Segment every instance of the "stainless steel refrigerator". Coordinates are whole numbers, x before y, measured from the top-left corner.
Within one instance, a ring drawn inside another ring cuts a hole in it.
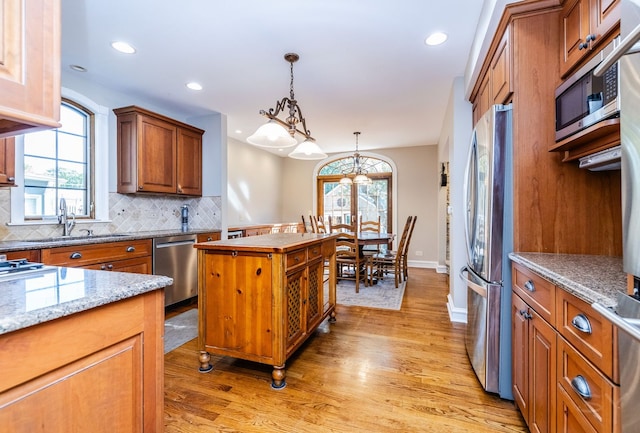
[[[503,399],[512,399],[511,352],[511,273],[508,255],[513,250],[512,135],[512,105],[494,105],[480,119],[473,130],[465,179],[466,212],[465,219],[465,235],[467,247],[467,265],[462,270],[461,274],[467,285],[467,321],[465,344],[470,362],[481,384],[486,391],[499,394]]]

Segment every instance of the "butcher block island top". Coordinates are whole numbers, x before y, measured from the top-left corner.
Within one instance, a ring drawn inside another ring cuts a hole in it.
[[[234,357],[273,366],[272,387],[277,390],[285,386],[285,362],[317,328],[324,320],[335,321],[336,290],[336,263],[335,259],[336,235],[300,233],[278,233],[259,236],[201,243],[194,245],[198,250],[198,285],[199,328],[198,337],[200,372],[212,371],[211,354]]]

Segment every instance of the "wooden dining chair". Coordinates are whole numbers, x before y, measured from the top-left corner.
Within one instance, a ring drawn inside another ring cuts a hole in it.
[[[368,274],[370,279],[376,278],[381,279],[390,273],[394,273],[395,287],[398,288],[400,282],[404,281],[405,275],[404,276],[403,254],[414,218],[413,216],[409,216],[406,221],[398,245],[397,251],[389,251],[372,255],[368,262],[369,269]]]
[[[413,219],[411,223],[406,241],[404,245],[404,248],[402,252],[402,266],[403,278],[406,280],[408,277],[408,257],[409,247],[417,218],[417,216],[413,216]]]
[[[359,287],[360,281],[363,281],[366,287],[368,281],[366,260],[360,254],[358,242],[357,232],[338,232],[339,234],[336,240],[336,252],[337,280],[353,280],[355,283],[355,292],[359,294]]]
[[[328,220],[329,224],[329,233],[333,233],[346,232],[356,233],[357,232],[356,225],[354,224],[339,223],[335,223],[331,217],[329,216]]]
[[[361,218],[359,222],[359,227],[358,231],[361,233],[366,232],[381,233],[381,227],[380,216],[378,216],[377,221],[373,220],[363,221]],[[363,253],[369,255],[381,252],[381,245],[379,244],[377,245],[365,245],[362,249]]]

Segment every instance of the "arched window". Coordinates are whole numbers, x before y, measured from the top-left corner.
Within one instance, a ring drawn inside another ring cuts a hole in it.
[[[317,179],[318,196],[317,213],[327,219],[330,215],[333,221],[350,224],[354,219],[361,220],[376,220],[380,217],[382,231],[392,233],[392,187],[393,171],[391,165],[386,161],[370,156],[359,155],[357,163],[353,155],[328,162],[319,169]],[[372,181],[365,183],[347,183],[341,182],[342,178],[354,179],[358,165],[361,171]]]

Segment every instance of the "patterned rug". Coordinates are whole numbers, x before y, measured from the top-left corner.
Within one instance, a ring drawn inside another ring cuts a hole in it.
[[[400,283],[398,288],[395,288],[395,283],[393,277],[380,281],[376,285],[366,286],[361,282],[359,286],[359,293],[355,293],[355,283],[351,281],[340,280],[337,285],[337,305],[356,306],[383,309],[400,310],[406,285],[406,281]]]
[[[175,349],[189,341],[197,337],[198,329],[198,309],[194,308],[171,318],[165,321],[164,350],[165,354]]]

